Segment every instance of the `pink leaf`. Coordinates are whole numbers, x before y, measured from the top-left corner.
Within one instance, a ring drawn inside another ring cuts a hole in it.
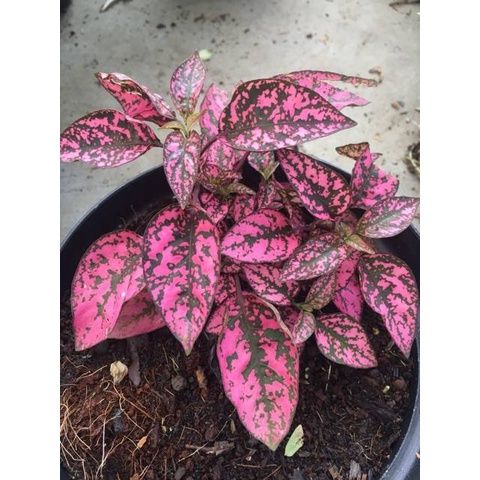
[[[321,276],[315,280],[311,286],[305,301],[305,303],[315,309],[319,310],[326,306],[332,299],[336,289],[336,271],[331,272]]]
[[[245,217],[250,215],[254,213],[257,208],[255,196],[250,195],[246,194],[239,194],[235,196],[231,206],[231,214],[234,221],[238,222]]]
[[[217,165],[205,163],[200,167],[199,180],[203,187],[212,192],[224,194],[227,187],[241,178],[241,174],[235,171],[229,169],[225,170],[220,169]]]
[[[283,169],[291,184],[295,189],[303,204],[310,213],[321,220],[333,220],[347,210],[351,200],[350,189],[346,180],[339,174],[332,169],[324,165],[319,161],[299,152],[285,149],[277,151],[277,156]]]
[[[92,244],[87,250],[80,261],[73,279],[71,299],[76,350],[83,350],[93,346],[106,339],[114,327],[122,308],[123,304],[136,295],[145,287],[145,283],[142,266],[142,237],[131,231],[121,230],[104,235]]]
[[[165,139],[163,162],[166,176],[169,184],[177,200],[183,209],[188,205],[195,183],[197,176],[201,145],[200,144],[200,135],[193,130],[187,140],[180,131],[171,131]]]
[[[281,76],[287,78],[291,81],[302,85],[306,87],[315,89],[317,85],[322,83],[325,81],[339,81],[351,84],[357,86],[363,86],[370,87],[379,85],[376,80],[353,76],[349,76],[337,73],[324,71],[306,70],[296,71]]]
[[[209,138],[215,137],[218,133],[218,120],[223,109],[227,106],[229,99],[229,93],[225,90],[221,89],[212,83],[206,92],[200,106],[200,111],[204,112],[201,116],[199,121],[202,132]]]
[[[367,335],[358,321],[348,315],[341,313],[317,316],[317,328],[315,334],[317,344],[322,354],[335,363],[343,364],[355,368],[372,368],[377,366],[377,361],[373,350],[369,342]]]
[[[384,317],[386,326],[392,338],[404,355],[408,357],[415,337],[419,306],[419,293],[415,279],[408,265],[400,259],[390,254],[374,254],[362,256],[359,265],[360,283],[362,292],[366,302],[373,310]]]
[[[280,210],[283,206],[281,202],[281,198],[278,194],[276,190],[275,183],[271,181],[266,182],[262,182],[259,184],[257,194],[256,194],[258,209],[268,208],[272,208],[276,210]]]
[[[208,191],[203,191],[199,196],[200,202],[202,207],[213,222],[216,224],[224,219],[228,213],[231,203],[232,199],[229,197],[223,198],[216,194],[212,192]]]
[[[361,97],[356,95],[352,92],[335,87],[328,83],[318,78],[320,76],[301,74],[303,75],[288,74],[276,77],[298,84],[311,89],[318,93],[336,108],[340,110],[348,106],[364,106],[369,104],[370,102]]]
[[[299,289],[298,285],[291,281],[287,282],[280,282],[279,277],[281,269],[275,266],[268,264],[243,264],[243,270],[248,282],[256,294],[261,298],[276,305],[290,305],[294,296],[298,293]]]
[[[166,326],[164,319],[158,312],[149,291],[145,288],[139,293],[124,304],[113,330],[109,333],[108,338],[113,339],[123,339],[128,338],[153,331]]]
[[[350,278],[353,274],[357,266],[361,256],[361,253],[356,250],[350,252],[349,257],[344,260],[336,270],[336,275],[337,289],[341,289],[347,286],[349,282]]]
[[[364,301],[358,277],[355,275],[351,275],[347,284],[342,288],[336,291],[333,297],[333,302],[338,309],[343,313],[347,314],[357,320],[360,321],[362,317]]]
[[[219,304],[223,302],[226,298],[230,297],[234,297],[236,293],[236,287],[234,275],[231,274],[221,273],[218,282],[215,294],[215,303]]]
[[[203,211],[193,207],[184,210],[174,204],[162,209],[150,222],[144,234],[144,263],[145,279],[156,305],[172,333],[182,343],[187,355],[191,352],[194,343],[206,322],[213,303],[220,270],[219,243],[218,232],[215,225]]]
[[[299,248],[293,254],[284,265],[282,270],[281,281],[294,280],[306,280],[325,275],[336,269],[348,256],[348,249],[339,236],[333,233],[326,233],[316,238],[311,239]]]
[[[292,327],[291,329],[293,340],[296,345],[300,345],[307,341],[314,332],[315,330],[315,319],[314,314],[306,311],[301,310],[299,314],[298,319]]]
[[[287,218],[280,212],[270,209],[263,209],[244,218],[232,227],[224,237],[221,246],[221,253],[234,259],[250,263],[272,263],[282,261],[288,258],[300,244],[301,240],[300,235],[292,231]]]
[[[236,300],[236,286],[235,288],[235,294],[229,296],[225,298],[221,304],[215,309],[212,312],[206,323],[205,329],[208,333],[216,335],[220,335],[223,329],[225,324],[230,316],[238,315],[239,311],[239,307]]]
[[[206,70],[199,56],[198,52],[196,52],[179,66],[174,72],[171,78],[170,87],[170,93],[175,106],[180,112],[182,116],[187,117],[194,112],[195,108],[205,80],[206,74]]]
[[[221,115],[219,122],[219,132],[236,148],[251,151],[264,151],[293,146],[297,144],[326,136],[347,128],[353,127],[357,123],[344,115],[313,90],[280,79],[264,79],[246,82],[240,85],[233,94],[232,99]]]
[[[165,102],[160,95],[152,92],[146,87],[137,83],[137,82],[127,76],[120,73],[112,73],[108,74],[99,72],[95,75],[101,84],[121,105],[126,115],[137,120],[153,122],[160,126],[176,118],[175,114]]]
[[[204,152],[201,157],[201,163],[203,164],[216,166],[219,170],[231,172],[238,170],[243,157],[243,153],[233,149],[230,145],[220,138],[213,141]]]
[[[293,332],[295,329],[297,324],[300,320],[302,311],[296,307],[290,306],[285,307],[280,307],[280,312],[282,320],[290,332],[293,340],[294,337]],[[300,357],[305,345],[305,341],[301,343],[296,343],[297,349]]]
[[[299,358],[297,350],[290,336],[279,323],[275,314],[268,305],[251,293],[243,293],[238,314],[229,317],[217,343],[217,352],[225,393],[236,409],[242,423],[253,436],[274,451],[287,434],[291,426],[298,400],[299,370]]]
[[[247,158],[248,163],[257,171],[260,173],[264,172],[268,170],[272,170],[274,165],[276,164],[275,160],[274,151],[268,151],[266,152],[249,152]]]
[[[61,135],[60,144],[61,161],[68,163],[76,161],[80,161],[104,168],[117,167],[132,161],[142,155],[153,147],[159,147],[163,145],[148,125],[128,119],[124,114],[118,111],[106,109],[93,112],[76,121],[64,130]]]
[[[392,197],[377,203],[364,213],[357,226],[357,233],[370,238],[383,238],[392,237],[404,231],[411,223],[418,208],[419,202],[419,198],[407,197]]]

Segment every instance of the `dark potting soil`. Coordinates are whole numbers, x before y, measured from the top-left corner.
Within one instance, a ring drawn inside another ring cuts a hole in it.
[[[400,435],[404,415],[408,408],[413,361],[405,359],[392,344],[383,326],[374,313],[367,308],[364,323],[378,357],[378,369],[358,370],[332,363],[322,356],[312,338],[307,343],[301,357],[299,401],[291,431],[301,423],[305,433],[305,445],[292,457],[283,456],[287,437],[274,453],[252,437],[240,422],[233,406],[224,394],[214,353],[216,337],[205,333],[200,336],[190,356],[185,356],[181,345],[166,328],[137,338],[136,346],[140,361],[140,384],[136,388],[127,375],[119,385],[113,385],[109,364],[118,360],[129,366],[132,362],[131,348],[127,340],[112,340],[88,351],[74,352],[70,309],[67,296],[61,306],[61,463],[72,479],[102,478],[106,480],[224,480],[276,479],[283,480],[374,480],[389,457]]]

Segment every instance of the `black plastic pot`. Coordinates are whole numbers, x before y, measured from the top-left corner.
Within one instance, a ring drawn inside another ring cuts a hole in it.
[[[62,243],[60,255],[61,274],[60,283],[62,298],[69,289],[78,264],[84,252],[94,241],[104,234],[124,226],[126,222],[136,215],[149,211],[173,197],[162,167],[157,167],[137,177],[105,198],[86,215]],[[408,414],[404,421],[402,433],[394,453],[377,480],[420,480],[420,469],[417,454],[420,450],[420,395],[419,372],[420,357],[419,348],[419,334],[410,353],[414,361],[414,371],[410,387],[411,406]],[[398,256],[409,265],[419,285],[420,279],[420,237],[416,229],[410,227],[392,239],[382,239],[379,244],[383,251]],[[349,180],[350,174],[331,166]],[[61,466],[61,480],[69,478]]]

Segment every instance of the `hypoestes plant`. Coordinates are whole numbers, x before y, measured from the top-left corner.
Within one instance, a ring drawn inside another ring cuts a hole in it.
[[[206,72],[197,52],[174,70],[170,85],[171,106],[159,95],[121,73],[97,73],[98,82],[119,101],[123,111],[99,109],[76,121],[61,134],[61,161],[82,161],[98,167],[117,167],[134,160],[152,148],[163,148],[163,167],[173,194],[170,204],[153,215],[142,236],[126,229],[108,233],[89,246],[79,264],[72,284],[71,299],[76,350],[85,350],[106,339],[124,339],[167,326],[189,355],[202,331],[218,336],[216,349],[225,391],[247,430],[274,451],[290,429],[298,400],[299,356],[304,342],[313,335],[320,352],[332,361],[357,368],[376,367],[376,356],[361,322],[365,302],[383,321],[399,351],[408,357],[415,337],[419,306],[419,292],[411,270],[401,259],[378,250],[375,239],[395,236],[409,226],[417,210],[419,199],[396,195],[399,181],[375,166],[376,155],[366,142],[338,147],[337,152],[355,161],[350,181],[325,164],[298,151],[296,145],[352,127],[357,124],[340,111],[348,106],[362,106],[369,102],[347,90],[333,86],[330,82],[369,87],[375,81],[328,72],[306,70],[240,83],[232,94],[211,84],[200,101]],[[169,130],[162,145],[153,128]],[[255,181],[244,181],[247,169],[256,176]]]

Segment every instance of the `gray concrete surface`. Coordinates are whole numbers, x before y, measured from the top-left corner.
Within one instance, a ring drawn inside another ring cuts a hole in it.
[[[323,70],[374,78],[382,81],[377,88],[362,89],[357,92],[372,102],[366,107],[344,109],[345,113],[359,123],[356,127],[304,145],[303,150],[351,172],[352,162],[337,155],[334,147],[348,143],[369,141],[372,151],[384,153],[376,164],[400,179],[399,194],[420,197],[419,177],[409,170],[404,158],[409,146],[420,140],[419,37],[420,3],[391,6],[392,0],[242,0],[238,1],[210,0],[117,0],[105,11],[100,11],[106,0],[74,0],[61,17],[60,55],[61,63],[61,130],[87,113],[102,108],[119,108],[118,103],[96,82],[95,72],[121,72],[159,93],[167,100],[170,75],[176,67],[198,49],[208,49],[213,55],[205,64],[208,70],[206,87],[213,81],[231,90],[237,82],[305,69]],[[162,149],[154,149],[130,164],[113,169],[96,169],[82,163],[60,164],[61,240],[65,237],[77,222],[98,202],[117,187],[162,162]],[[419,214],[414,223],[419,228]]]

